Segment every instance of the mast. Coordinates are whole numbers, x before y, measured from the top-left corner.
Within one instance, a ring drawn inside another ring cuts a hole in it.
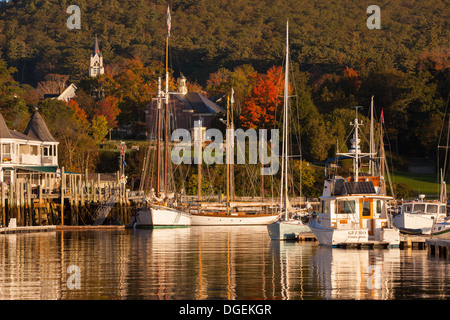
[[[373,96],[372,95],[371,100],[370,119],[370,151],[369,151],[371,154],[374,153],[375,149],[374,138],[374,131],[373,112]],[[373,161],[369,161],[369,173],[370,175],[374,175],[375,173],[375,166]]]
[[[166,73],[165,96],[165,142],[164,147],[165,145],[164,152],[164,190],[165,198],[167,195],[167,185],[168,163],[168,143],[169,119],[169,84],[168,61],[168,42],[169,38],[167,35],[166,42]]]
[[[288,173],[287,167],[288,139],[288,135],[287,131],[288,127],[288,105],[289,107],[288,98],[289,74],[289,26],[287,20],[286,29],[286,57],[285,70],[284,93],[284,106],[283,110],[284,114],[283,129],[283,141],[282,164],[281,191],[281,201],[280,205],[283,205],[284,201],[284,208],[285,220],[288,220],[287,201],[288,203],[287,196],[287,171]]]
[[[168,134],[169,128],[169,83],[168,60],[168,50],[170,33],[171,25],[171,18],[170,11],[168,5],[167,12],[167,22],[168,32],[166,38],[166,64],[165,69],[166,73],[165,94],[165,139],[164,162],[164,194],[167,198],[167,191],[168,169],[168,150],[169,138]]]
[[[376,153],[369,152],[371,153],[362,153],[360,149],[359,126],[362,126],[362,122],[363,121],[359,122],[358,117],[358,108],[361,108],[361,106],[355,106],[355,117],[354,121],[349,125],[353,125],[354,129],[353,138],[349,141],[351,141],[351,147],[348,153],[335,153],[338,155],[342,155],[347,156],[353,159],[354,182],[359,182],[359,162],[361,158],[366,157],[372,156]]]
[[[156,195],[159,199],[160,195],[160,188],[161,168],[161,151],[160,153],[161,147],[161,106],[162,100],[161,102],[162,97],[161,84],[161,77],[159,77],[158,80],[158,88],[157,109],[157,172],[156,177],[157,175],[156,188]]]
[[[229,117],[230,109],[229,111],[230,100],[228,96],[227,101],[227,128],[226,133],[227,131],[226,148],[226,175],[227,173],[226,182],[226,213],[229,214],[230,212],[230,201],[229,203],[230,197],[230,144],[229,142],[230,134],[229,127],[230,129],[229,121]]]

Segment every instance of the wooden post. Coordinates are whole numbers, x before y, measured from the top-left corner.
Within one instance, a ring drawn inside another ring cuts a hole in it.
[[[38,202],[38,223],[40,227],[42,224],[41,208],[42,202],[42,195],[43,189],[41,185],[39,185],[38,188]]]
[[[20,208],[19,206],[20,200],[19,198],[20,190],[19,182],[16,176],[15,183],[15,207],[17,219],[17,226],[19,226],[21,225]]]
[[[31,197],[31,182],[29,181],[26,185],[26,191],[27,197],[26,202],[27,206],[27,210],[29,217],[29,222],[31,227],[33,224],[33,215]]]
[[[6,183],[2,182],[1,183],[1,198],[2,216],[2,226],[5,227],[6,227],[6,213],[5,206],[6,188]]]
[[[61,219],[61,224],[63,227],[64,223],[64,202],[65,190],[66,178],[64,170],[64,165],[61,169],[61,178],[60,191],[61,197],[60,195],[61,205],[60,209]]]

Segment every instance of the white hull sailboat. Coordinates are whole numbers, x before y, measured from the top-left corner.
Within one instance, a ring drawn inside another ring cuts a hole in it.
[[[141,208],[137,210],[134,223],[136,227],[141,228],[162,228],[189,227],[191,224],[191,215],[182,211],[166,207],[160,206],[147,206]]]
[[[289,79],[289,31],[288,24],[287,22],[286,31],[286,52],[285,75],[284,91],[283,126],[283,140],[282,169],[280,207],[279,219],[267,226],[269,235],[272,240],[294,240],[298,237],[300,233],[309,232],[311,231],[307,224],[306,224],[300,220],[294,220],[289,217],[290,212],[289,203],[287,185],[288,161],[288,114],[289,104],[288,97]]]
[[[167,188],[168,175],[167,171],[169,160],[169,139],[168,135],[169,101],[169,83],[168,60],[168,48],[170,29],[166,39],[166,74],[165,93],[161,88],[161,78],[158,79],[158,92],[157,96],[158,102],[157,129],[157,183],[156,190],[157,194],[151,194],[149,199],[138,209],[134,218],[133,226],[139,228],[166,228],[189,227],[191,224],[191,217],[189,213],[167,206],[168,197]],[[165,118],[165,130],[164,159],[165,163],[164,170],[164,193],[163,198],[160,198],[160,183],[161,163],[161,127],[162,105],[163,98],[165,102],[165,108],[164,112]],[[168,19],[170,14],[168,7]],[[141,181],[145,180],[141,176]],[[144,168],[143,172],[148,169]]]
[[[354,131],[350,153],[338,153],[337,155],[353,159],[353,168],[354,176],[346,178],[328,172],[324,185],[323,195],[320,197],[321,209],[314,219],[309,222],[309,227],[315,235],[320,245],[333,246],[361,245],[391,247],[398,247],[400,242],[399,230],[391,226],[388,216],[388,202],[393,198],[384,194],[383,176],[370,176],[363,176],[359,174],[360,159],[366,157],[373,157],[375,152],[361,153],[359,142],[359,128],[360,124],[356,115],[354,122]]]
[[[312,232],[308,225],[304,223],[300,220],[289,220],[287,221],[278,219],[276,222],[272,223],[267,226],[270,238],[274,240],[294,240],[298,239],[298,238],[301,233]]]

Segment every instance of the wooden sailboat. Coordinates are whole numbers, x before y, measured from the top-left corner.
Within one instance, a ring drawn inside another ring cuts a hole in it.
[[[280,194],[280,209],[282,209],[279,213],[279,219],[267,226],[269,235],[274,240],[289,240],[296,239],[300,233],[311,231],[307,225],[300,220],[290,218],[290,208],[288,194],[287,173],[288,175],[288,131],[289,103],[288,99],[289,73],[289,33],[288,24],[287,22],[286,39],[286,54],[285,77],[284,89],[283,128],[283,143],[281,187]]]
[[[262,204],[258,203],[250,203],[242,204],[234,203],[230,201],[230,194],[231,188],[230,184],[232,173],[230,169],[231,147],[230,140],[233,138],[228,134],[233,127],[232,122],[230,125],[230,100],[228,97],[227,106],[227,118],[226,161],[227,184],[226,185],[226,201],[225,206],[216,204],[214,210],[211,204],[206,203],[204,208],[201,198],[201,168],[200,161],[198,161],[199,183],[198,191],[199,193],[197,209],[191,209],[191,216],[192,218],[191,225],[196,226],[223,226],[230,225],[234,226],[243,225],[266,225],[271,223],[276,220],[279,216],[268,213],[262,213]],[[238,211],[238,207],[245,207],[247,210]],[[197,141],[200,145],[197,149],[201,150],[201,142]],[[201,139],[201,134],[198,134],[199,138]]]
[[[169,158],[168,154],[169,144],[169,83],[168,60],[168,46],[170,31],[170,13],[168,7],[168,33],[166,39],[166,76],[165,93],[161,89],[161,79],[159,79],[158,84],[157,141],[157,178],[156,195],[151,195],[149,199],[144,202],[143,206],[137,209],[133,224],[134,226],[144,228],[158,228],[189,227],[191,224],[191,215],[187,212],[179,210],[175,208],[171,208],[167,205],[168,195],[168,164]],[[161,198],[160,190],[161,154],[160,155],[161,145],[161,127],[162,103],[163,97],[165,102],[165,115],[164,160],[164,177],[163,175],[164,193]]]

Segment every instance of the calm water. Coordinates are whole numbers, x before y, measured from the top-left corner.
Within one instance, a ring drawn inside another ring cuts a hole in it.
[[[0,299],[147,299],[151,300],[206,299],[421,299],[450,299],[450,277],[448,260],[428,255],[426,250],[402,250],[398,249],[380,250],[335,249],[320,247],[314,242],[285,242],[271,241],[265,227],[193,227],[185,229],[62,232],[10,235],[0,235]],[[68,266],[76,266],[75,272]]]

